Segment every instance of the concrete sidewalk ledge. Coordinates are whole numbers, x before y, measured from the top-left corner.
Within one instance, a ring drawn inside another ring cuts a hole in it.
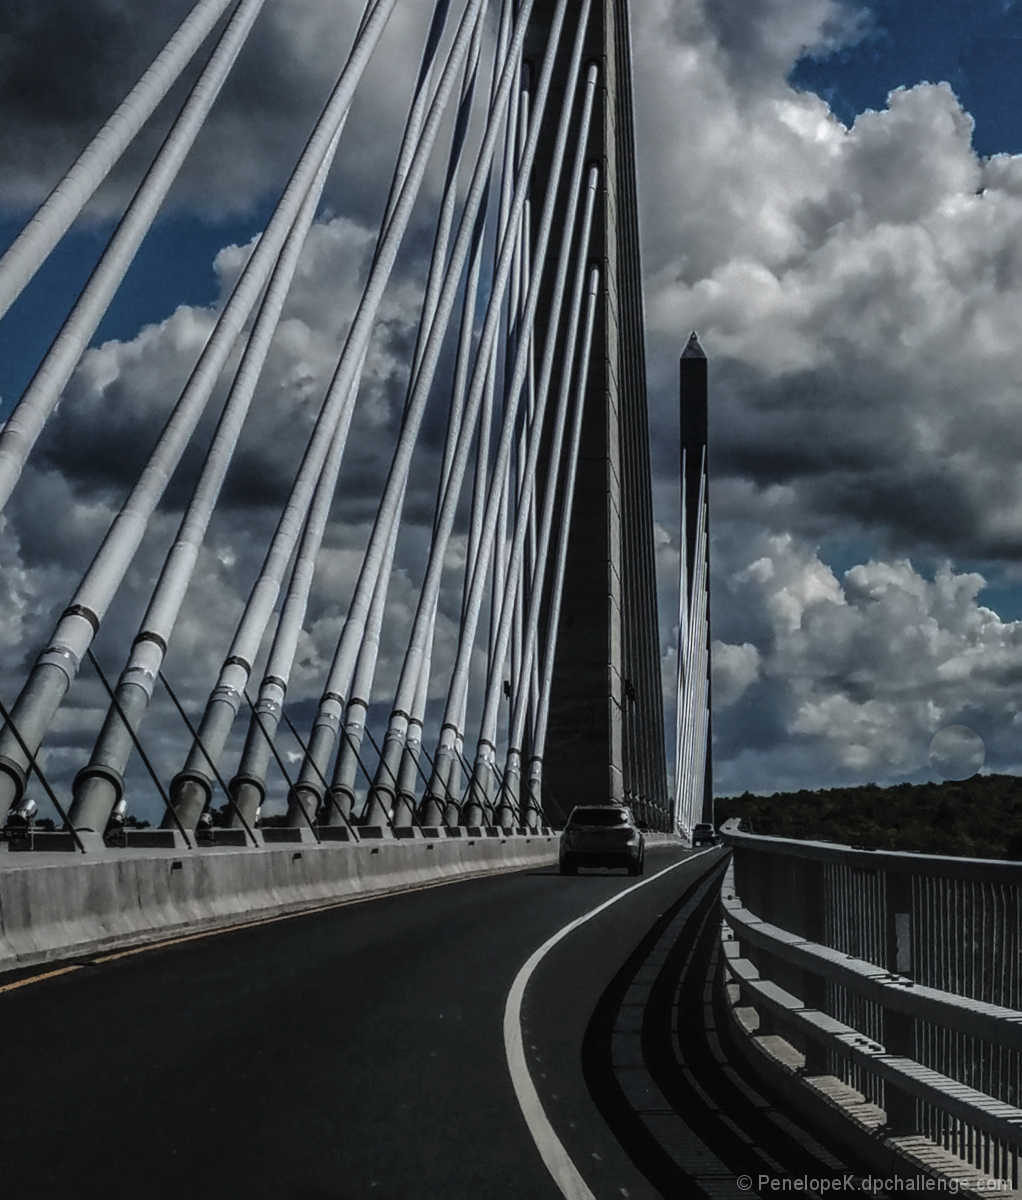
[[[86,855],[61,853],[3,854],[0,858],[0,973],[62,957],[146,942],[169,936],[313,907],[350,896],[397,891],[428,883],[548,865],[557,862],[557,835],[510,836],[446,839],[382,839],[375,843],[271,844],[245,849],[212,847],[199,850],[121,849]]]

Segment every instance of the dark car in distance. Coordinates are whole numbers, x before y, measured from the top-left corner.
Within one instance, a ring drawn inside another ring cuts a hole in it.
[[[573,809],[561,835],[559,855],[560,874],[575,875],[580,867],[602,867],[625,866],[629,874],[642,875],[644,868],[644,839],[629,808],[619,804],[579,806]]]
[[[709,845],[713,846],[719,844],[720,838],[711,823],[698,823],[693,826],[691,841],[693,849],[701,845]]]

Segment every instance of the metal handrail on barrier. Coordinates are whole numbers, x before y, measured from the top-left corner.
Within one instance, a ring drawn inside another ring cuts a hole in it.
[[[1022,1142],[1022,1010],[1019,945],[1022,911],[1022,864],[887,852],[749,834],[733,819],[720,828],[734,858],[723,889],[724,947],[731,982],[738,985],[742,1003],[756,1010],[760,1034],[778,1033],[804,1056],[803,1075],[834,1076],[885,1111],[880,1132],[893,1138],[923,1137],[978,1170],[1018,1184],[1018,1163]]]

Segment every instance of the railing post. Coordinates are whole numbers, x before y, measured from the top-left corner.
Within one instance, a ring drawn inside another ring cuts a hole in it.
[[[825,863],[814,859],[800,859],[798,868],[801,877],[800,900],[802,908],[802,932],[806,939],[821,945],[827,945],[828,908],[829,898],[827,891]],[[827,1012],[827,983],[822,975],[807,969],[803,973],[801,997],[805,1007]],[[829,1056],[826,1047],[811,1039],[806,1039],[804,1071],[808,1075],[828,1074]]]
[[[732,863],[734,891],[744,908],[762,918],[764,886],[763,874],[765,855],[749,848],[738,846],[733,849]],[[741,1003],[755,1008],[759,1019],[758,1033],[773,1033],[769,1017],[762,1004],[757,1004],[755,996],[745,987],[740,986]],[[764,956],[747,941],[739,938],[739,955],[753,964],[762,976]]]
[[[756,898],[757,912],[761,919],[772,924],[777,923],[777,876],[781,862],[775,855],[759,852],[756,856],[758,891]],[[762,979],[783,985],[782,981],[778,979],[778,969],[780,965],[774,956],[757,947],[752,958]],[[785,1036],[788,1032],[786,1026],[779,1022],[774,1012],[760,1004],[757,1009],[759,1019],[758,1034],[769,1036],[774,1035]]]
[[[912,893],[912,879],[909,875],[887,871],[885,875],[885,968],[894,973],[910,976],[912,971],[911,923]],[[889,1135],[904,1135],[918,1132],[915,1098],[885,1081],[884,1090],[887,1131]],[[884,1008],[882,1016],[883,1042],[887,1053],[915,1059],[915,1020],[908,1015]]]
[[[756,849],[742,848],[734,851],[736,890],[744,907],[762,920],[772,922],[772,856]],[[773,979],[773,956],[746,942],[741,944],[741,955],[753,964],[761,978]],[[759,1035],[771,1035],[778,1032],[773,1014],[760,1003],[749,997],[750,1002],[756,1009],[759,1021],[758,1030]]]

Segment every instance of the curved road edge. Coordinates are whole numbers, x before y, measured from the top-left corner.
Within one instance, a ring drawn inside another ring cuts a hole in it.
[[[577,929],[639,890],[655,883],[671,872],[713,852],[712,848],[690,855],[617,894],[565,925],[538,948],[521,968],[511,987],[505,1008],[503,1028],[506,1055],[514,1089],[524,1118],[543,1161],[566,1200],[595,1200],[594,1196],[557,1135],[544,1109],[526,1060],[522,1024],[522,1005],[527,987],[538,965],[555,946]]]

